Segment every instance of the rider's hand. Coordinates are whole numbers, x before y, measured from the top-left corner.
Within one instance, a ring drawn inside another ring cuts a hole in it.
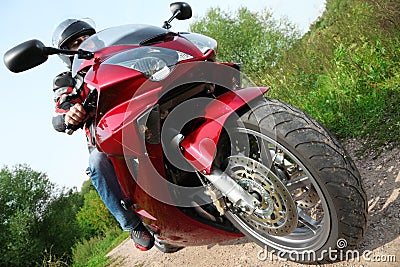
[[[68,125],[77,125],[83,121],[84,121],[85,117],[86,117],[86,113],[82,105],[82,104],[77,103],[72,107],[70,109],[66,114],[64,120],[65,124]]]

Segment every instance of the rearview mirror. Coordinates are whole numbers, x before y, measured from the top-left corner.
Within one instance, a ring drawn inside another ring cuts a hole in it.
[[[44,53],[45,46],[41,41],[37,40],[30,40],[20,44],[6,52],[4,56],[4,62],[7,68],[11,71],[15,73],[22,72],[37,66],[43,63],[48,59],[48,55]]]
[[[176,2],[171,4],[170,3],[170,8],[171,12],[175,15],[178,11],[179,12],[176,16],[175,18],[179,20],[184,20],[188,19],[192,17],[192,10],[189,4],[188,4],[184,2]]]

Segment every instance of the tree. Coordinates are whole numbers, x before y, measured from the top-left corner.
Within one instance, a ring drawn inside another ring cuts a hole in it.
[[[6,167],[0,170],[0,256],[0,266],[29,266],[40,260],[41,255],[44,245],[38,236],[40,235],[38,225],[42,219],[45,211],[51,200],[51,196],[54,186],[43,173],[35,172],[26,165],[17,165],[11,170]]]
[[[361,136],[367,139],[363,149],[369,149],[377,147],[395,146],[400,143],[400,129],[399,125],[400,117],[398,101],[400,97],[399,67],[400,57],[400,0],[327,0],[326,9],[318,21],[311,25],[310,30],[290,50],[283,53],[275,68],[271,71],[266,79],[268,85],[274,89],[272,97],[278,98],[302,109],[321,122],[336,135],[342,138]]]
[[[82,231],[76,219],[76,214],[83,205],[84,196],[75,190],[57,189],[55,185],[50,182],[45,174],[33,170],[26,165],[18,165],[11,169],[4,167],[0,172],[0,266],[34,266],[42,261],[44,256],[63,260],[67,262],[71,259],[72,247],[81,237]]]
[[[81,191],[80,191],[82,195],[85,195],[89,193],[91,189],[92,190],[96,190],[91,181],[91,179],[88,179],[83,182],[81,187]]]
[[[245,8],[238,9],[234,15],[223,11],[218,8],[211,8],[204,17],[199,19],[190,25],[190,31],[203,34],[212,37],[218,41],[218,50],[217,57],[219,61],[225,61],[243,63],[243,70],[254,82],[259,83],[271,67],[273,67],[283,51],[289,49],[292,45],[300,36],[299,30],[285,19],[277,20],[272,17],[272,13],[267,10],[263,10],[259,13],[254,13]]]
[[[39,237],[45,245],[45,250],[52,258],[61,259],[67,262],[71,262],[72,252],[72,248],[77,241],[82,238],[83,231],[76,219],[76,215],[83,205],[84,197],[80,192],[70,189],[65,192],[61,191],[52,201],[48,206],[48,207],[42,221],[40,223],[40,235]]]
[[[108,230],[113,228],[118,227],[118,223],[106,207],[95,189],[90,189],[84,196],[84,204],[77,214],[77,220],[83,232],[83,237],[87,239],[94,236],[99,235],[104,235]]]

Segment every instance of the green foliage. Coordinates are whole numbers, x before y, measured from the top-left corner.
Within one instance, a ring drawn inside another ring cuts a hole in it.
[[[33,170],[26,165],[18,165],[11,169],[4,167],[0,172],[0,207],[1,211],[0,232],[0,252],[2,256],[0,260],[0,266],[34,266],[43,260],[42,256],[62,259],[66,262],[70,257],[72,252],[71,248],[80,235],[80,229],[75,218],[77,212],[83,204],[83,197],[71,190],[67,192],[61,191],[57,191],[55,185],[50,182],[45,174]],[[51,254],[46,253],[51,250]]]
[[[63,258],[65,257],[58,257],[52,254],[51,250],[49,251],[46,250],[43,254],[42,261],[40,264],[38,262],[37,266],[48,267],[62,267],[69,266],[68,261]]]
[[[395,145],[399,143],[399,122],[400,118],[398,105],[399,93],[398,79],[399,73],[399,43],[400,21],[398,17],[400,4],[390,0],[382,1],[360,1],[354,0],[342,1],[332,0],[327,2],[327,9],[322,17],[302,39],[289,51],[284,52],[275,69],[265,77],[265,82],[273,88],[273,95],[305,110],[324,124],[340,137],[364,136],[370,139],[370,143],[379,146],[390,144]]]
[[[103,235],[111,228],[118,227],[118,223],[108,210],[98,194],[96,190],[89,190],[84,196],[84,204],[77,214],[77,221],[81,228],[83,233],[82,237],[86,239],[94,236]]]
[[[80,191],[82,195],[84,195],[88,194],[90,190],[95,190],[95,189],[90,179],[89,179],[85,181],[84,181],[81,188],[81,191]]]
[[[283,19],[279,21],[273,19],[271,11],[264,10],[259,13],[254,13],[245,8],[241,8],[233,15],[222,11],[218,8],[212,8],[207,13],[204,18],[199,19],[189,26],[191,31],[206,35],[216,39],[219,44],[217,59],[223,61],[243,63],[243,71],[255,82],[260,82],[262,78],[275,63],[279,58],[281,51],[290,48],[294,41],[300,37],[299,33],[292,24]]]
[[[73,249],[73,266],[77,267],[84,266],[86,267],[91,266],[96,267],[105,266],[109,266],[111,260],[106,256],[108,252],[119,244],[129,236],[129,233],[121,231],[119,228],[110,228],[103,236],[99,236],[93,237],[88,240],[84,240],[76,244]]]
[[[85,236],[89,238],[94,235],[108,231],[107,227],[115,228],[116,223],[89,182],[86,187],[86,194],[72,190],[65,191],[57,189],[54,184],[50,183],[46,175],[32,170],[26,165],[18,165],[11,169],[5,167],[0,170],[0,251],[1,255],[0,266],[33,266],[37,265],[48,266],[63,266],[72,262],[72,247]],[[85,222],[85,213],[90,222]],[[78,212],[80,216],[80,221],[76,220]],[[85,228],[86,225],[90,225],[90,229]],[[92,218],[101,218],[96,221]]]
[[[400,2],[396,0],[344,0],[327,0],[326,10],[319,20],[311,27],[309,32],[300,38],[289,24],[281,24],[271,19],[271,13],[264,11],[254,14],[245,9],[239,9],[233,16],[218,9],[211,9],[205,17],[192,24],[191,30],[208,35],[218,40],[219,44],[218,59],[226,61],[239,61],[244,63],[244,72],[257,84],[270,86],[272,90],[269,96],[283,100],[302,109],[320,121],[338,136],[345,138],[360,136],[367,137],[375,146],[398,145],[400,141],[399,126],[400,116],[398,107],[400,66]]]
[[[0,245],[0,266],[31,266],[40,261],[41,251],[43,251],[45,246],[40,238],[40,232],[38,226],[42,221],[46,208],[51,200],[51,193],[54,187],[48,180],[45,174],[34,171],[25,165],[17,165],[11,170],[5,167],[0,170]]]
[[[83,196],[79,193],[72,190],[67,191],[67,192],[60,194],[50,203],[44,216],[42,223],[39,225],[41,234],[40,238],[45,245],[46,243],[46,251],[51,251],[50,255],[54,258],[62,259],[67,262],[71,260],[72,251],[71,248],[82,236],[82,230],[76,219],[76,215],[83,205]]]

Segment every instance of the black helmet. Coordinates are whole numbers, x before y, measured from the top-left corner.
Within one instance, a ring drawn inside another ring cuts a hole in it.
[[[93,21],[87,21],[76,19],[67,19],[59,24],[55,30],[53,34],[52,40],[53,46],[62,49],[66,49],[67,43],[81,36],[86,35],[92,35],[97,32],[91,24],[94,24]],[[68,56],[60,55],[61,59],[66,63],[68,67],[71,67],[71,58]]]
[[[59,24],[59,26],[55,30],[53,34],[53,46],[58,48],[63,49],[68,42],[73,40],[81,36],[86,35],[92,35],[96,32],[94,27],[87,22],[82,20],[74,19],[68,19]]]

